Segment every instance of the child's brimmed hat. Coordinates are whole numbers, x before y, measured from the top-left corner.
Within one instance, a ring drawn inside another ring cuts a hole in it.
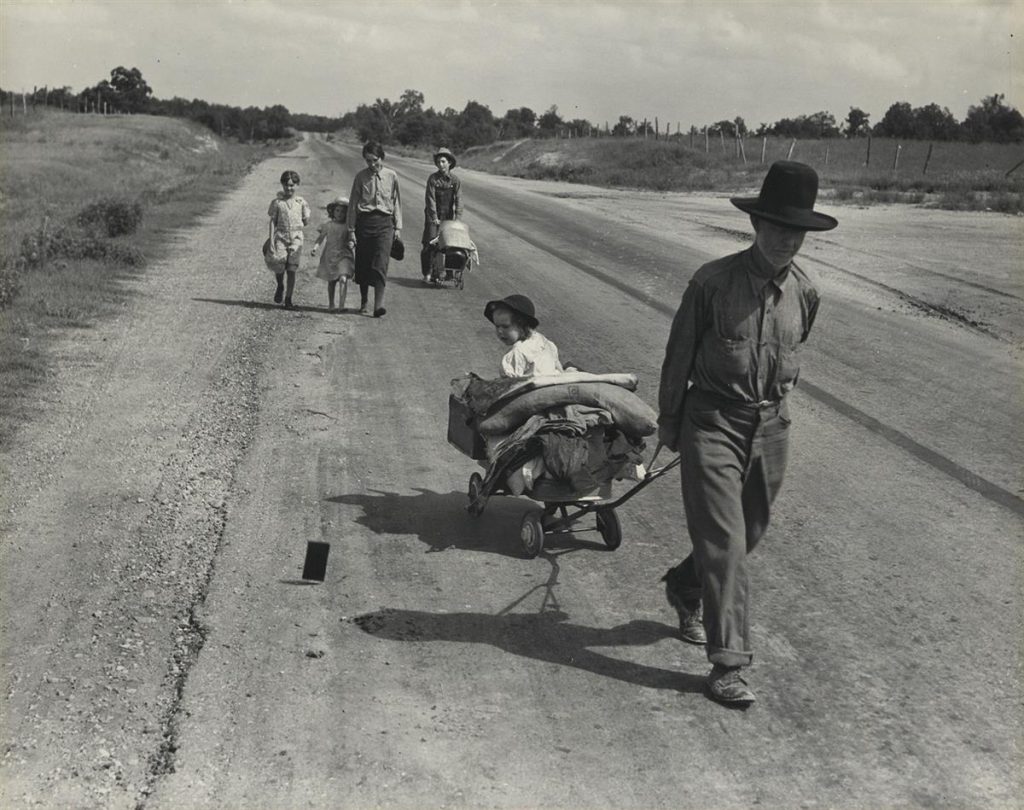
[[[337,197],[326,205],[326,210],[329,216],[333,216],[333,210],[338,207],[343,207],[348,208],[349,204],[349,199],[346,197]]]
[[[433,162],[437,165],[438,160],[440,157],[444,157],[448,159],[450,168],[454,168],[456,166],[457,162],[455,155],[446,147],[440,147],[437,152],[433,156]]]
[[[490,301],[485,305],[484,316],[493,323],[494,311],[500,307],[509,309],[521,316],[529,324],[530,328],[535,328],[539,325],[539,321],[536,317],[534,303],[524,295],[512,294],[503,299]]]

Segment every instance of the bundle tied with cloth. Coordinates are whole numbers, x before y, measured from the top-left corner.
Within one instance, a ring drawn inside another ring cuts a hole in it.
[[[489,461],[488,477],[504,468],[506,488],[512,495],[531,493],[541,481],[553,483],[577,496],[586,496],[608,486],[614,480],[643,478],[642,456],[645,437],[656,433],[656,412],[634,393],[638,380],[633,374],[596,374],[574,371],[557,374],[487,380],[472,374],[453,380],[449,404],[449,442],[474,459]]]

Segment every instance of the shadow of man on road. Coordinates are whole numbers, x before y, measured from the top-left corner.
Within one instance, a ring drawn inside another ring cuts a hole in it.
[[[705,677],[645,665],[595,652],[592,647],[644,646],[678,636],[676,629],[658,622],[637,619],[611,628],[592,628],[570,622],[568,615],[559,609],[530,614],[429,613],[422,611],[385,608],[349,619],[369,635],[389,640],[420,642],[442,641],[490,645],[511,654],[575,668],[642,687],[698,693],[703,691]]]
[[[414,488],[414,495],[372,489],[365,492],[327,497],[327,502],[359,506],[363,513],[354,520],[376,534],[413,535],[428,547],[428,553],[457,549],[479,551],[521,558],[523,554],[519,538],[519,527],[525,508],[540,508],[522,499],[496,497],[491,499],[484,514],[477,518],[471,517],[466,510],[468,499],[466,494],[459,492],[440,493],[422,488]],[[585,549],[605,550],[603,543],[580,540],[569,534],[547,536],[544,548],[557,549]]]

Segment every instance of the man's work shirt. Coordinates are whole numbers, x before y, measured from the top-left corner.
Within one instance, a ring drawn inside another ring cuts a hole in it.
[[[746,403],[781,400],[795,385],[798,377],[801,344],[807,339],[821,299],[815,284],[806,272],[793,263],[772,279],[764,276],[769,270],[753,246],[745,251],[705,264],[697,271],[685,292],[673,322],[662,369],[659,396],[659,424],[680,424],[688,383],[718,399]]]
[[[355,177],[350,195],[350,201],[347,219],[350,232],[354,232],[358,213],[380,212],[392,216],[396,230],[402,230],[402,216],[397,173],[390,169],[382,166],[376,172],[368,167],[358,172]]]

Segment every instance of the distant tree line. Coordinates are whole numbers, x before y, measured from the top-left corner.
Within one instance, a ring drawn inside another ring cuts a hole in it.
[[[507,139],[610,136],[617,137],[681,137],[678,123],[673,135],[667,122],[663,133],[658,123],[622,115],[613,126],[595,124],[583,119],[564,120],[555,104],[539,115],[526,106],[508,110],[498,119],[485,104],[470,100],[460,112],[449,107],[440,112],[424,106],[424,93],[407,88],[396,102],[380,97],[338,117],[297,114],[280,105],[243,108],[175,97],[169,100],[158,100],[138,69],[117,66],[108,78],[75,94],[70,87],[35,88],[30,96],[0,90],[0,101],[5,107],[19,103],[44,104],[82,112],[143,113],[189,118],[203,124],[221,136],[250,141],[283,138],[293,130],[329,132],[351,127],[362,139],[409,145],[435,146],[444,143],[457,150]],[[868,113],[854,106],[841,123],[828,111],[782,119],[750,130],[741,116],[700,127],[690,126],[686,134],[727,138],[773,136],[806,139],[873,136],[921,140],[1018,143],[1024,140],[1024,115],[1006,104],[1004,94],[994,94],[970,107],[964,121],[957,121],[949,110],[934,103],[915,108],[905,101],[892,104],[879,122],[871,126]]]
[[[361,138],[406,145],[434,145],[446,143],[457,149],[503,140],[530,137],[586,137],[607,135],[621,137],[660,137],[657,123],[622,115],[613,126],[601,126],[582,119],[564,120],[554,105],[541,115],[526,107],[511,109],[498,119],[480,102],[469,101],[463,111],[424,109],[424,93],[407,89],[397,102],[379,98],[342,116],[342,124],[355,130]],[[808,139],[875,136],[922,140],[1024,142],[1024,115],[1005,104],[1004,94],[995,94],[970,107],[965,119],[959,123],[949,110],[934,103],[913,109],[907,101],[893,104],[878,123],[871,127],[867,112],[852,106],[844,121],[838,122],[832,113],[825,111],[785,119],[749,130],[742,117],[715,122],[703,128],[691,126],[687,134],[708,134],[717,137],[775,136]],[[673,137],[666,123],[665,137]]]
[[[71,111],[113,114],[132,114],[141,113],[190,119],[207,127],[219,135],[249,141],[285,138],[294,130],[332,132],[340,127],[340,118],[290,113],[282,104],[263,108],[251,107],[244,108],[212,103],[197,99],[189,100],[177,97],[167,100],[154,98],[150,87],[138,69],[119,66],[111,71],[110,77],[76,93],[68,86],[56,88],[43,87],[24,94],[0,89],[0,105],[5,110],[27,105],[55,107]]]

